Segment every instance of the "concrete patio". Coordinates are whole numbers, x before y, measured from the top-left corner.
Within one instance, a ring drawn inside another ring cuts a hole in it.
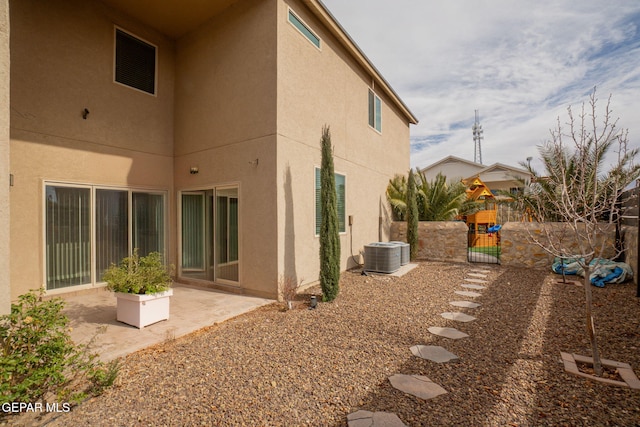
[[[171,302],[169,320],[159,322],[141,329],[116,321],[116,299],[111,292],[99,290],[94,293],[64,297],[66,303],[64,311],[70,320],[72,339],[77,343],[87,343],[96,336],[91,348],[92,352],[99,354],[102,361],[110,361],[161,342],[188,334],[204,327],[219,323],[267,304],[273,303],[273,300],[177,284],[173,288],[174,292]]]

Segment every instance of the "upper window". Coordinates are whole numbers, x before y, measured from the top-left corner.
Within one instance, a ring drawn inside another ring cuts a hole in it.
[[[320,38],[304,23],[302,21],[297,15],[292,12],[294,11],[289,10],[288,21],[295,27],[312,43],[318,48],[320,48]]]
[[[381,99],[371,90],[369,90],[368,95],[368,124],[379,132],[381,132]]]
[[[115,36],[115,81],[150,94],[155,94],[156,86],[156,47],[133,36],[119,29],[116,29]]]
[[[337,203],[339,232],[343,233],[346,232],[346,217],[345,213],[346,197],[346,179],[345,175],[335,173],[335,184],[337,196]],[[321,168],[315,168],[315,206],[316,212],[315,219],[315,234],[319,236],[321,226],[322,216],[321,183]]]

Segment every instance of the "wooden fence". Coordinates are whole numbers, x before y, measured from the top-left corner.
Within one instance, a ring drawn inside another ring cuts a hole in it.
[[[637,180],[635,187],[627,190],[621,194],[620,201],[620,214],[619,219],[617,222],[617,236],[621,235],[621,229],[623,226],[632,227],[636,227],[637,242],[635,242],[635,251],[629,251],[634,254],[636,269],[640,269],[640,189],[640,180]],[[640,298],[640,272],[636,272],[637,288],[636,296]],[[627,248],[633,244],[628,241],[625,245]]]

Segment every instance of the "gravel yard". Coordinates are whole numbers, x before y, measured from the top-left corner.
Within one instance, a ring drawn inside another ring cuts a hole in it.
[[[343,273],[339,297],[333,303],[320,303],[315,311],[307,309],[306,302],[316,289],[307,290],[293,311],[282,311],[283,304],[270,305],[201,331],[134,354],[126,358],[115,386],[47,424],[55,426],[191,426],[347,426],[347,414],[360,410],[394,412],[408,426],[640,426],[640,391],[605,385],[565,373],[560,358],[560,352],[591,355],[584,319],[584,290],[579,286],[555,283],[558,277],[545,271],[506,268],[476,264],[456,264],[424,262],[403,277],[363,276],[357,271]],[[602,357],[630,364],[640,374],[640,298],[635,298],[635,287],[632,283],[593,289],[596,328]],[[392,388],[387,378],[395,373],[424,375],[449,392],[426,402]],[[487,286],[474,301],[482,304],[478,309],[458,308],[448,302],[469,299],[455,294],[472,268],[488,268]],[[460,357],[459,362],[439,364],[413,356],[409,348],[417,344],[442,346]],[[454,341],[428,333],[429,326],[455,327],[471,336]],[[442,318],[441,313],[458,311],[478,317],[474,322],[462,323]]]

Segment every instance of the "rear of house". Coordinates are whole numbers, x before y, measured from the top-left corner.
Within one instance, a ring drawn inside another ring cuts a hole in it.
[[[338,186],[343,269],[354,266],[364,244],[387,237],[389,218],[384,192],[388,178],[409,168],[409,127],[416,119],[323,6],[317,1],[250,0],[199,2],[169,2],[147,11],[142,1],[14,0],[8,2],[10,33],[10,174],[10,236],[1,233],[0,259],[9,259],[10,275],[0,291],[13,300],[30,289],[44,287],[49,295],[103,287],[102,271],[138,247],[142,254],[159,250],[177,269],[178,281],[273,298],[278,296],[278,279],[284,274],[309,283],[318,278],[317,175],[320,162],[319,141],[323,124],[330,125],[335,149],[336,182]]]

